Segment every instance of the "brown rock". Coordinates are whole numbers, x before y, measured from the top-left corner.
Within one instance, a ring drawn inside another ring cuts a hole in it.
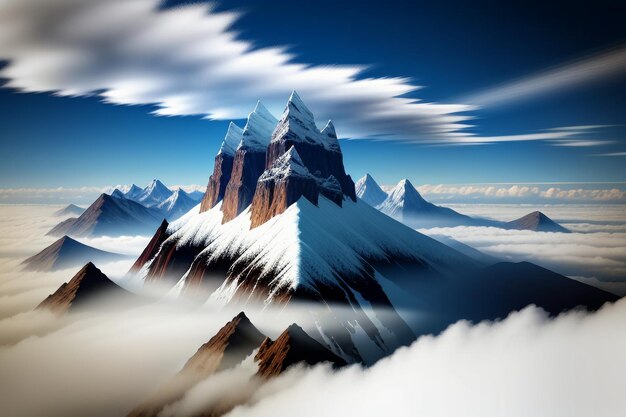
[[[220,153],[215,157],[214,170],[209,180],[206,192],[201,203],[200,212],[208,211],[224,198],[226,188],[231,177],[232,168],[233,168],[234,157],[225,153]]]
[[[226,189],[222,205],[223,218],[222,222],[224,223],[233,219],[243,211],[247,206],[251,204],[256,188],[257,182],[265,167],[265,151],[261,151],[253,149],[240,148],[236,151],[231,177]]]
[[[139,271],[147,262],[156,256],[162,244],[168,237],[167,230],[169,223],[164,219],[160,226],[157,230],[148,244],[131,268],[129,272],[135,273]]]

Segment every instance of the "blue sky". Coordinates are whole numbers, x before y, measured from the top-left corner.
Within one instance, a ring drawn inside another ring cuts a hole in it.
[[[470,98],[522,79],[535,79],[551,69],[565,69],[584,58],[622,48],[626,41],[626,30],[620,18],[626,11],[619,1],[579,2],[521,2],[517,6],[500,2],[408,2],[404,1],[364,2],[222,1],[215,11],[236,10],[242,14],[232,27],[240,39],[252,42],[255,48],[288,46],[295,62],[317,65],[369,65],[358,77],[408,77],[423,88],[407,95],[432,103],[474,104]],[[382,183],[393,183],[406,176],[416,184],[514,183],[554,182],[594,182],[609,183],[626,181],[626,156],[598,156],[626,151],[626,78],[622,61],[616,73],[602,73],[553,91],[539,87],[535,94],[514,100],[505,99],[462,114],[471,116],[467,130],[477,137],[496,137],[546,132],[559,127],[597,125],[604,126],[581,131],[575,138],[578,144],[592,142],[595,146],[557,146],[545,140],[502,142],[468,146],[419,140],[373,141],[357,136],[341,142],[347,169],[356,179],[368,171]],[[145,184],[155,176],[170,184],[205,184],[228,120],[205,121],[199,116],[158,117],[151,114],[153,106],[124,106],[102,103],[99,97],[55,97],[48,93],[17,93],[15,89],[5,88],[0,90],[0,188],[31,188],[97,186],[132,183]],[[281,104],[272,97],[268,106],[277,114]],[[236,104],[252,109],[255,101]],[[314,105],[310,106],[315,113],[326,111]],[[336,122],[339,134],[347,128]],[[235,84],[233,90],[246,88]],[[219,94],[231,94],[227,88]]]

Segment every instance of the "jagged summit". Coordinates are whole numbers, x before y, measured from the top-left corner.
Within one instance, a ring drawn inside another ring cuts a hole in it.
[[[265,150],[269,144],[273,129],[278,121],[267,109],[260,101],[258,101],[256,107],[248,116],[247,122],[242,133],[241,139],[236,149],[246,149]]]
[[[186,213],[198,204],[198,202],[190,197],[188,193],[181,188],[179,188],[168,198],[155,207],[162,212],[165,218],[169,220],[176,220]]]
[[[144,190],[135,184],[132,184],[130,188],[124,194],[125,197],[129,199],[134,200],[138,198]]]
[[[224,138],[221,146],[218,152],[218,155],[223,153],[234,157],[236,150],[240,143],[243,135],[243,129],[241,128],[233,122],[230,122],[227,132]]]
[[[272,135],[271,142],[276,142],[287,139],[303,141],[310,144],[321,145],[330,151],[340,152],[334,127],[330,121],[321,133],[316,125],[314,115],[304,103],[296,91],[293,91],[286,106],[282,116]]]
[[[528,230],[546,232],[554,232],[569,233],[570,231],[557,223],[540,211],[535,211],[520,218],[507,223],[508,228],[520,230]]]
[[[143,189],[140,195],[134,200],[142,204],[147,207],[155,206],[159,204],[171,196],[174,193],[168,188],[158,179],[153,179],[147,187]]]
[[[375,207],[381,204],[388,196],[369,173],[368,173],[356,182],[355,187],[357,197],[361,199],[371,206]]]
[[[380,210],[393,217],[401,216],[407,214],[404,209],[413,210],[418,210],[422,208],[427,207],[430,203],[423,199],[419,193],[408,179],[402,179],[391,191],[388,195],[387,199],[380,205]]]

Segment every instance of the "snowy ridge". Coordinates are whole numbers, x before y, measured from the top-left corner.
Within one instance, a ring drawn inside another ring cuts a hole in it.
[[[135,184],[132,184],[128,190],[124,193],[125,197],[134,201],[142,194],[143,190]]]
[[[281,180],[293,175],[304,177],[313,177],[301,159],[296,149],[292,146],[288,151],[275,161],[272,167],[264,172],[259,179],[259,181],[265,181],[275,179]]]
[[[231,156],[235,156],[236,149],[241,141],[243,134],[243,129],[242,129],[234,123],[230,122],[228,129],[217,155],[226,154]]]
[[[265,107],[260,101],[259,101],[253,111],[249,115],[239,143],[236,149],[243,149],[265,150],[269,144],[272,133],[278,121]]]
[[[173,193],[170,189],[165,186],[162,182],[154,178],[152,181],[142,192],[134,201],[138,202],[147,207],[153,207],[168,199]]]
[[[356,182],[355,187],[357,197],[358,197],[373,207],[380,205],[389,196],[381,188],[373,178],[372,178],[369,173],[363,177]]]
[[[196,258],[209,263],[222,258],[233,259],[232,269],[241,266],[246,270],[259,269],[272,278],[271,289],[267,296],[266,303],[270,303],[275,292],[287,289],[294,290],[300,286],[309,288],[314,292],[318,283],[323,282],[340,285],[338,277],[357,274],[371,262],[399,259],[422,261],[435,270],[444,273],[459,271],[474,265],[473,261],[458,252],[391,219],[364,203],[347,200],[341,208],[321,195],[317,206],[302,198],[284,212],[250,231],[250,212],[249,207],[232,221],[221,225],[220,204],[205,213],[189,213],[167,229],[173,234],[168,238],[180,246],[191,245],[205,248]],[[212,297],[228,302],[240,284],[238,276],[226,280]]]
[[[168,198],[155,207],[160,210],[168,220],[174,220],[179,218],[197,205],[199,203],[190,197],[184,190],[179,188]]]
[[[306,106],[295,90],[290,97],[282,116],[271,137],[271,142],[275,142],[287,137],[292,140],[303,141],[313,144],[322,145],[328,150],[338,152],[340,152],[340,150],[333,124],[330,120],[321,133],[316,126],[314,117],[312,113]]]
[[[405,207],[418,208],[424,207],[431,204],[424,200],[408,179],[402,179],[391,191],[386,200],[377,208],[392,217],[401,216],[402,212]]]

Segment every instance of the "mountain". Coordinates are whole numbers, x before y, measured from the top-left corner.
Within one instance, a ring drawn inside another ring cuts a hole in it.
[[[76,217],[71,217],[64,220],[59,223],[46,233],[47,236],[62,236],[68,234],[69,231],[78,218]]]
[[[202,201],[205,194],[205,192],[197,191],[193,191],[188,193],[189,197],[198,203],[199,203]]]
[[[213,174],[210,176],[206,192],[202,201],[200,210],[202,212],[210,209],[223,199],[228,183],[230,179],[236,151],[243,136],[243,130],[232,121],[229,125],[226,135],[218,152],[215,157]]]
[[[131,200],[136,201],[143,192],[143,189],[134,184],[132,184],[130,188],[123,194],[126,198]]]
[[[69,204],[69,205],[53,213],[54,216],[61,217],[67,217],[78,216],[86,210],[73,204]]]
[[[68,282],[63,284],[52,294],[37,306],[37,309],[46,309],[61,314],[70,311],[74,311],[78,309],[92,307],[97,300],[101,297],[108,296],[115,296],[119,299],[122,298],[126,301],[135,298],[133,295],[120,287],[112,281],[104,274],[90,261]]]
[[[108,262],[120,260],[127,258],[127,256],[100,250],[81,243],[67,236],[64,236],[40,252],[22,262],[26,270],[47,271],[53,271],[83,265],[88,261],[97,262]]]
[[[376,207],[382,203],[388,196],[380,187],[376,182],[370,175],[371,174],[367,174],[357,181],[355,185],[356,195],[362,200],[373,207]]]
[[[181,217],[194,207],[198,205],[198,201],[191,198],[184,190],[179,188],[171,194],[171,196],[154,207],[155,208],[160,211],[163,216],[170,221],[176,220]]]
[[[126,197],[124,193],[120,190],[118,189],[114,189],[112,193],[110,194],[112,198],[113,197],[121,199],[126,199]]]
[[[247,122],[244,128],[240,142],[235,153],[232,170],[226,186],[222,203],[223,221],[225,222],[233,219],[241,213],[252,201],[258,179],[263,172],[265,167],[266,151],[275,125],[277,121],[274,117],[259,101],[253,112],[249,114]]]
[[[140,235],[153,233],[164,218],[159,211],[145,207],[140,204],[130,200],[112,197],[106,194],[101,194],[95,202],[90,205],[82,215],[75,219],[69,219],[56,226],[48,234],[56,235],[61,234],[78,237],[89,236],[105,236]]]
[[[513,295],[526,292],[524,280],[512,280],[510,286],[503,285],[518,268],[520,277],[530,270],[515,264],[508,273],[486,280],[476,279],[485,269],[485,261],[472,252],[470,256],[426,236],[382,213],[356,197],[354,186],[343,167],[343,155],[331,124],[319,132],[310,112],[294,92],[272,134],[265,153],[265,164],[259,173],[262,152],[260,143],[256,142],[254,162],[247,161],[241,147],[237,150],[232,174],[223,199],[207,210],[189,214],[175,223],[160,228],[131,271],[146,284],[169,287],[171,296],[190,297],[234,306],[258,303],[265,308],[301,302],[322,306],[312,319],[320,334],[320,342],[335,355],[351,362],[372,363],[400,346],[412,342],[416,335],[436,331],[485,307],[472,299],[464,300],[473,309],[460,310],[461,303],[451,304],[446,301],[466,291],[467,282],[475,283],[476,291],[492,294],[502,290],[501,298],[510,301],[509,308],[519,308]],[[425,201],[407,180],[393,190],[385,201],[391,213],[401,217],[415,212],[408,208],[435,215],[435,219],[476,220]],[[525,301],[541,300],[544,290],[554,298],[560,295],[550,288],[566,287],[562,276],[547,275],[542,285],[533,286]],[[598,299],[594,287],[577,299],[582,305],[594,308]],[[226,209],[229,189],[236,189],[236,210]],[[421,311],[414,317],[400,315],[404,311]],[[610,301],[612,296],[604,295],[599,298]],[[371,313],[373,308],[385,314]],[[489,310],[500,314],[504,309]],[[571,303],[562,306],[573,308]]]
[[[173,193],[170,189],[165,186],[160,180],[155,179],[134,198],[132,200],[141,204],[146,207],[154,207],[158,205],[168,199]]]
[[[507,228],[519,230],[528,230],[542,232],[551,232],[570,233],[569,230],[555,222],[540,211],[535,211],[520,218],[507,223],[506,224]]]
[[[502,223],[486,219],[476,218],[461,214],[449,208],[435,205],[425,200],[414,187],[408,179],[402,179],[388,194],[388,196],[377,208],[384,213],[396,219],[413,228],[452,227],[464,225],[467,226],[482,226],[503,227]]]
[[[305,363],[309,365],[313,365],[324,362],[330,363],[335,367],[341,367],[347,365],[346,361],[333,353],[307,334],[301,327],[294,323],[287,328],[273,343],[269,338],[264,341],[255,358],[259,366],[258,375],[264,378],[272,377],[281,373],[291,366],[298,363]]]

